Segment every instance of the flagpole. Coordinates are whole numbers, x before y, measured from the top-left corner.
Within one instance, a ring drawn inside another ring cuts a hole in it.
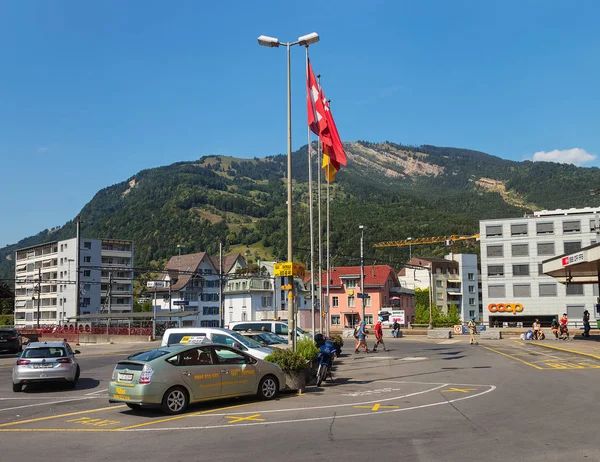
[[[319,272],[319,332],[323,334],[323,301],[322,278],[323,259],[322,250],[323,235],[322,231],[321,190],[321,144],[320,140],[317,140],[317,167],[318,176],[317,174],[318,184],[318,246],[319,262],[318,266]]]
[[[307,134],[308,142],[307,146],[308,150],[308,164],[309,186],[309,195],[310,235],[310,261],[311,283],[311,303],[312,307],[311,312],[311,331],[314,340],[315,332],[315,303],[314,280],[314,229],[313,206],[313,196],[312,173],[311,139],[311,133],[310,126],[307,126]],[[309,64],[308,44],[306,47],[306,78],[308,83],[308,62]],[[309,90],[307,85],[307,98],[310,98]]]
[[[327,294],[326,296],[327,300],[327,314],[325,323],[326,329],[326,335],[329,336],[330,332],[330,324],[329,320],[330,316],[330,278],[331,280],[330,271],[330,182],[329,173],[327,173],[327,200],[326,204],[327,218],[326,229],[327,227],[326,235],[327,233],[326,250],[327,272],[327,286],[326,290]],[[331,167],[331,163],[327,165],[328,172]]]

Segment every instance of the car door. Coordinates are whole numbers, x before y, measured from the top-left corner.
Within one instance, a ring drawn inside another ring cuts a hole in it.
[[[257,389],[256,359],[242,353],[235,349],[224,346],[216,345],[212,345],[221,375],[221,396],[236,396],[256,393]]]
[[[178,360],[178,366],[182,380],[192,391],[194,401],[212,398],[220,396],[221,392],[221,375],[219,367],[215,362],[211,353],[211,347],[198,347],[180,352]]]

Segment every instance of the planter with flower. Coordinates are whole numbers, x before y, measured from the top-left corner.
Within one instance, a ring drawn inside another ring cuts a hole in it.
[[[285,388],[291,390],[301,390],[305,388],[307,383],[306,372],[309,363],[299,352],[295,352],[289,349],[276,349],[264,359],[280,366],[285,375]]]

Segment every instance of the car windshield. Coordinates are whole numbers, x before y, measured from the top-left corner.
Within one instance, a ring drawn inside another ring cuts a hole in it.
[[[230,333],[231,337],[235,338],[236,341],[249,348],[260,348],[263,346],[260,343],[254,340],[245,337],[241,335],[236,332],[231,331]]]
[[[127,358],[129,359],[139,361],[151,361],[155,359],[163,356],[170,353],[169,351],[158,349],[146,351],[145,352],[137,353]]]
[[[51,358],[58,357],[58,358],[66,356],[65,348],[59,347],[42,347],[40,348],[27,348],[22,354],[22,358],[28,358],[32,359],[39,358]]]
[[[261,337],[270,344],[285,344],[286,342],[278,336],[270,332],[264,332],[258,335]]]

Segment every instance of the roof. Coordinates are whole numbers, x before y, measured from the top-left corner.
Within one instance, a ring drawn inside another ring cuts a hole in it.
[[[180,290],[186,286],[198,268],[200,264],[208,254],[205,251],[200,253],[188,254],[179,256],[179,255],[171,257],[165,268],[171,278],[177,280],[171,287],[172,292]],[[214,268],[213,260],[210,257],[207,259]]]
[[[365,286],[384,286],[390,275],[394,276],[394,270],[388,265],[376,265],[372,266],[364,266],[364,282]],[[333,282],[329,285],[338,286],[342,285],[341,277],[353,275],[360,275],[361,271],[361,266],[351,266],[349,267],[335,267],[331,273],[331,279]],[[321,281],[324,287],[327,283],[327,273],[323,271]]]
[[[243,260],[243,256],[239,253],[223,255],[223,271],[225,274],[230,272],[230,271],[240,256]],[[211,256],[212,263],[216,270],[220,269],[219,268],[219,256]]]

